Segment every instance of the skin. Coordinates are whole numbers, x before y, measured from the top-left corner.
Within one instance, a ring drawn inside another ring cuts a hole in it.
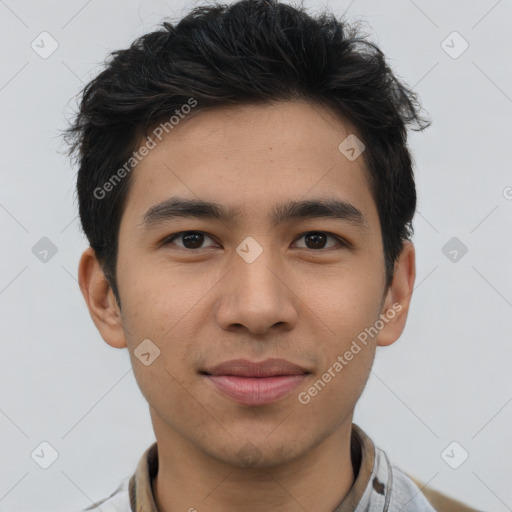
[[[350,162],[337,147],[355,129],[320,106],[300,101],[277,104],[220,109],[197,114],[176,127],[136,166],[120,226],[117,277],[122,310],[118,306],[92,249],[85,250],[79,264],[79,282],[93,320],[104,340],[111,346],[129,349],[135,377],[148,404],[158,446],[159,470],[152,487],[159,512],[187,511],[230,512],[238,510],[289,512],[301,511],[330,512],[344,499],[355,479],[350,456],[350,434],[354,408],[368,379],[377,346],[388,346],[398,339],[404,329],[415,278],[414,244],[406,241],[395,267],[393,283],[386,291],[383,248],[378,213],[368,185],[363,156]],[[312,371],[302,386],[273,404],[243,407],[209,386],[198,370],[238,357],[262,361],[269,357],[282,357]],[[151,206],[172,196],[209,200],[246,209],[247,214],[226,223],[219,220],[174,219],[146,232],[141,227],[143,215]],[[281,201],[333,197],[352,203],[366,218],[366,230],[344,220],[318,218],[272,225],[268,217],[273,205]],[[396,303],[402,308],[307,405],[299,403],[297,395],[317,381],[367,326],[371,326]],[[248,235],[257,240],[264,252],[250,265],[235,250]],[[149,339],[162,351],[152,364],[143,366],[133,352],[144,339]],[[187,253],[183,237],[164,243],[171,234],[193,230],[207,234]],[[351,243],[346,248],[329,236],[317,246],[303,234],[312,231],[333,234]],[[252,451],[252,462],[242,458],[240,450]]]

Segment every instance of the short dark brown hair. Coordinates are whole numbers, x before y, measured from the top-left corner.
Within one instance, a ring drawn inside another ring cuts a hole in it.
[[[301,99],[324,106],[352,124],[366,147],[363,154],[381,225],[387,285],[392,281],[394,264],[402,249],[402,242],[413,234],[412,221],[416,206],[416,195],[411,156],[407,146],[407,126],[419,131],[431,124],[421,114],[416,94],[395,76],[386,62],[382,51],[359,32],[359,27],[337,20],[333,14],[325,12],[314,18],[306,10],[272,0],[242,0],[228,5],[218,4],[197,7],[177,23],[163,22],[159,30],[143,35],[134,41],[129,48],[112,52],[108,57],[106,68],[83,89],[77,116],[65,133],[79,164],[77,190],[82,228],[99,261],[119,304],[116,271],[119,226],[131,180],[130,172],[113,186],[106,197],[98,197],[97,190],[128,162],[150,128],[170,118],[193,98],[197,103],[193,115],[205,109]]]

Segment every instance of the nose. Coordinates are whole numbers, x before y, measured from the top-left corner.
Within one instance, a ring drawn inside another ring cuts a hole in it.
[[[265,251],[252,263],[245,262],[242,258],[237,257],[222,289],[215,308],[216,320],[221,328],[232,331],[244,329],[255,335],[271,334],[277,330],[281,332],[293,329],[297,321],[298,315],[298,298],[293,291],[293,285],[287,277],[286,271],[271,258],[270,251]]]

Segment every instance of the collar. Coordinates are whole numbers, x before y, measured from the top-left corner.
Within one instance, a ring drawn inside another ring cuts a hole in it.
[[[369,484],[375,461],[375,445],[362,429],[353,423],[351,435],[351,454],[352,464],[355,469],[355,480],[347,495],[333,512],[353,512],[362,498]],[[152,488],[152,480],[156,477],[158,470],[158,455],[157,442],[155,441],[144,453],[139,461],[135,472],[129,480],[129,498],[132,512],[158,512],[154,499]]]

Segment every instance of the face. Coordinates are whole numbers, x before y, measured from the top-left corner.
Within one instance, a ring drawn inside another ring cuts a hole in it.
[[[367,380],[377,344],[389,344],[400,335],[407,306],[406,295],[385,289],[384,255],[378,213],[369,188],[363,156],[350,161],[337,147],[354,129],[319,106],[291,101],[277,105],[239,107],[200,113],[175,128],[136,166],[120,226],[117,268],[117,279],[122,309],[118,326],[108,331],[100,326],[104,339],[115,347],[128,346],[137,383],[149,404],[156,437],[171,435],[207,455],[230,464],[243,465],[241,457],[249,441],[258,454],[258,465],[266,467],[292,460],[321,443],[350,419]],[[308,372],[280,389],[284,391],[263,403],[251,402],[251,395],[236,399],[219,389],[203,371],[233,358],[260,361],[278,357],[300,366]],[[171,198],[216,203],[233,214],[230,218],[169,215],[171,209],[154,209]],[[284,205],[318,200],[317,208],[296,208],[290,213]],[[363,344],[365,330],[377,324],[380,329]],[[410,291],[412,270],[409,261],[405,287]],[[146,353],[147,366],[136,356],[143,346]],[[337,205],[336,214],[326,215],[326,204]],[[391,306],[400,298],[402,313]]]

